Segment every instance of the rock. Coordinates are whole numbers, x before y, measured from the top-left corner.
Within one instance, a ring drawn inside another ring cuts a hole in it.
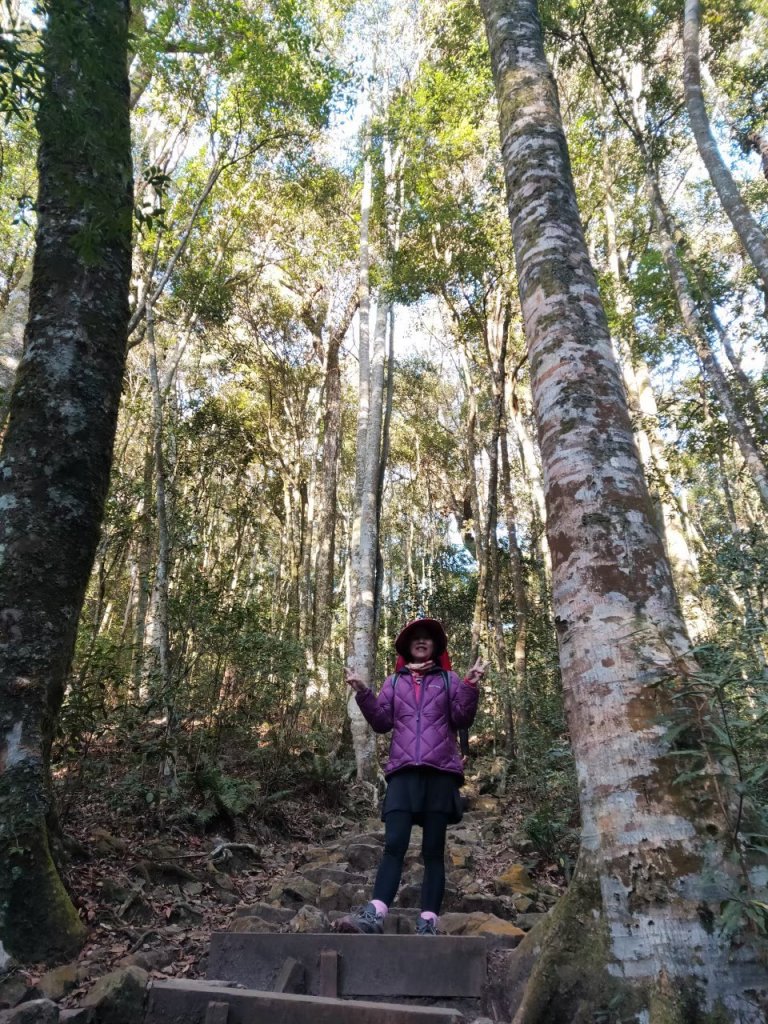
[[[451,866],[458,869],[468,869],[472,866],[473,858],[471,852],[454,847],[450,847],[448,855]]]
[[[284,906],[274,906],[270,903],[251,903],[247,906],[239,906],[233,915],[237,918],[259,918],[271,925],[285,925],[290,921],[296,911]]]
[[[363,845],[376,845],[383,846],[384,842],[383,831],[371,831],[364,833],[356,834],[340,840],[330,848],[345,851],[351,846],[362,844]],[[380,829],[383,829],[383,825],[380,825]]]
[[[448,935],[478,935],[491,938],[517,942],[524,936],[522,929],[508,921],[503,920],[493,915],[479,912],[467,913],[457,913],[445,913],[440,917],[439,931]]]
[[[127,886],[118,883],[111,879],[106,879],[100,888],[101,898],[110,903],[117,903],[121,904],[131,897],[132,894],[135,890]]]
[[[112,835],[102,828],[96,828],[91,834],[91,841],[94,848],[97,853],[103,856],[118,853],[125,853],[128,849],[128,842]]]
[[[191,921],[197,921],[203,918],[204,915],[202,909],[186,902],[182,902],[174,905],[166,920],[172,923],[177,923]]]
[[[5,1024],[59,1024],[59,1011],[57,1006],[53,1001],[46,999],[36,999],[22,1004],[12,1009],[0,1012],[0,1023]]]
[[[185,882],[181,887],[185,894],[191,896],[196,896],[201,894],[204,888],[202,882]]]
[[[397,903],[400,908],[418,908],[421,904],[421,885],[415,882],[405,885],[401,885],[397,897]]]
[[[57,968],[48,972],[41,977],[37,983],[37,987],[44,998],[57,1002],[68,992],[78,984],[78,963],[71,963]]]
[[[504,917],[509,916],[509,912],[506,907],[501,898],[492,896],[482,893],[469,893],[460,898],[459,903],[456,909],[468,913],[479,912],[500,917]]]
[[[364,884],[368,879],[365,874],[348,871],[346,866],[342,864],[334,865],[319,865],[314,863],[298,869],[300,874],[316,884],[321,885],[328,880],[339,884],[350,883]]]
[[[136,966],[148,972],[166,967],[176,960],[180,952],[177,946],[165,946],[160,949],[154,949],[127,955],[118,961],[118,966],[123,967]]]
[[[479,935],[493,939],[503,938],[518,941],[522,939],[525,934],[522,929],[508,921],[503,920],[493,915],[478,913],[468,914],[469,920],[461,935]]]
[[[320,890],[318,885],[300,875],[295,875],[279,880],[271,889],[268,896],[270,901],[285,902],[299,906],[305,904],[316,904]]]
[[[535,890],[527,869],[523,864],[514,864],[494,881],[494,889],[498,894],[521,895],[535,894]]]
[[[230,875],[218,872],[214,876],[214,882],[217,887],[223,890],[230,892],[234,889],[235,884]]]
[[[89,1024],[93,1019],[93,1012],[91,1008],[81,1007],[62,1010],[60,1011],[59,1024]]]
[[[348,846],[346,849],[347,860],[354,869],[361,871],[365,871],[378,867],[382,854],[382,850],[379,845],[370,843],[358,843]]]
[[[532,910],[535,906],[534,902],[529,897],[522,895],[520,895],[515,897],[512,901],[515,908],[518,912],[524,914]]]
[[[467,924],[468,915],[460,912],[449,912],[441,915],[439,919],[439,931],[444,934],[449,935],[461,935]]]
[[[540,893],[555,897],[557,899],[562,894],[560,889],[554,884],[547,882],[540,883],[538,888]]]
[[[526,931],[531,929],[542,920],[546,918],[548,914],[540,913],[522,913],[517,916],[516,922],[518,926]]]
[[[310,933],[323,933],[330,931],[330,922],[327,916],[320,910],[316,907],[308,905],[304,905],[297,913],[288,924],[288,929],[292,932],[305,934]]]
[[[482,812],[488,814],[497,814],[500,808],[500,802],[497,797],[487,794],[482,794],[472,801],[473,810]]]
[[[29,986],[27,981],[21,977],[13,975],[0,980],[0,1010],[14,1007],[28,996]]]
[[[275,933],[280,930],[280,925],[266,920],[258,916],[246,917],[236,918],[232,923],[229,930],[238,933],[251,933],[258,934]]]
[[[247,906],[240,906],[235,912],[235,918],[252,917],[256,916],[261,918],[265,921],[279,926],[288,922],[294,915],[295,911],[289,908],[277,907],[265,902],[257,902]]]
[[[331,881],[327,881],[321,884],[318,900],[318,906],[323,910],[337,910],[344,909],[345,904],[342,892],[342,886],[335,882]]]
[[[82,1006],[93,1010],[93,1024],[142,1024],[145,995],[148,978],[148,973],[137,966],[129,966],[112,972],[99,979],[82,1002]]]

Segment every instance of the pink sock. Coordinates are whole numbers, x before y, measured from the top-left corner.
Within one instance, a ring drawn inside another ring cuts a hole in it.
[[[420,913],[420,917],[425,919],[432,920],[436,923],[438,920],[438,915],[433,912],[427,911],[423,911]]]
[[[373,899],[370,901],[376,909],[377,914],[385,917],[388,912],[388,908],[386,904],[379,900]]]

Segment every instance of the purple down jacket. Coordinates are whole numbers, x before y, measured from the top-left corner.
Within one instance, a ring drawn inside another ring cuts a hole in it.
[[[478,687],[465,683],[453,672],[448,672],[448,688],[443,673],[438,669],[427,671],[419,688],[418,700],[411,673],[407,669],[387,677],[377,697],[369,687],[356,695],[357,704],[374,731],[381,733],[393,730],[390,756],[384,770],[387,777],[401,768],[423,765],[454,773],[463,777],[462,761],[458,751],[456,729],[469,727],[475,718],[478,702]]]

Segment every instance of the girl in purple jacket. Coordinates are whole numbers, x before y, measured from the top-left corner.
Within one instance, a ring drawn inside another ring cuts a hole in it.
[[[480,658],[462,681],[449,667],[446,632],[437,620],[425,618],[408,623],[396,638],[395,646],[398,656],[396,672],[387,678],[378,696],[348,669],[347,682],[356,692],[356,702],[375,732],[393,731],[390,756],[384,770],[388,785],[382,811],[385,828],[385,846],[370,902],[358,912],[338,921],[335,927],[341,932],[382,933],[385,915],[397,891],[413,823],[423,828],[422,853],[424,864],[422,907],[416,933],[434,936],[445,886],[444,852],[447,825],[461,820],[459,788],[463,782],[463,763],[457,747],[457,730],[469,727],[474,719],[478,702],[478,685],[486,669]]]

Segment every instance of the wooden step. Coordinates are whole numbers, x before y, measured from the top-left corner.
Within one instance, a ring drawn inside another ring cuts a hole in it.
[[[487,945],[483,937],[445,936],[317,934],[268,934],[219,932],[212,935],[207,974],[210,979],[239,983],[255,989],[274,991],[280,970],[289,958],[304,967],[305,992],[312,995],[368,997],[482,998],[487,973]]]
[[[206,981],[155,981],[151,987],[145,1024],[462,1024],[464,1018],[457,1010],[435,1007],[420,1007],[285,994],[227,987]]]

